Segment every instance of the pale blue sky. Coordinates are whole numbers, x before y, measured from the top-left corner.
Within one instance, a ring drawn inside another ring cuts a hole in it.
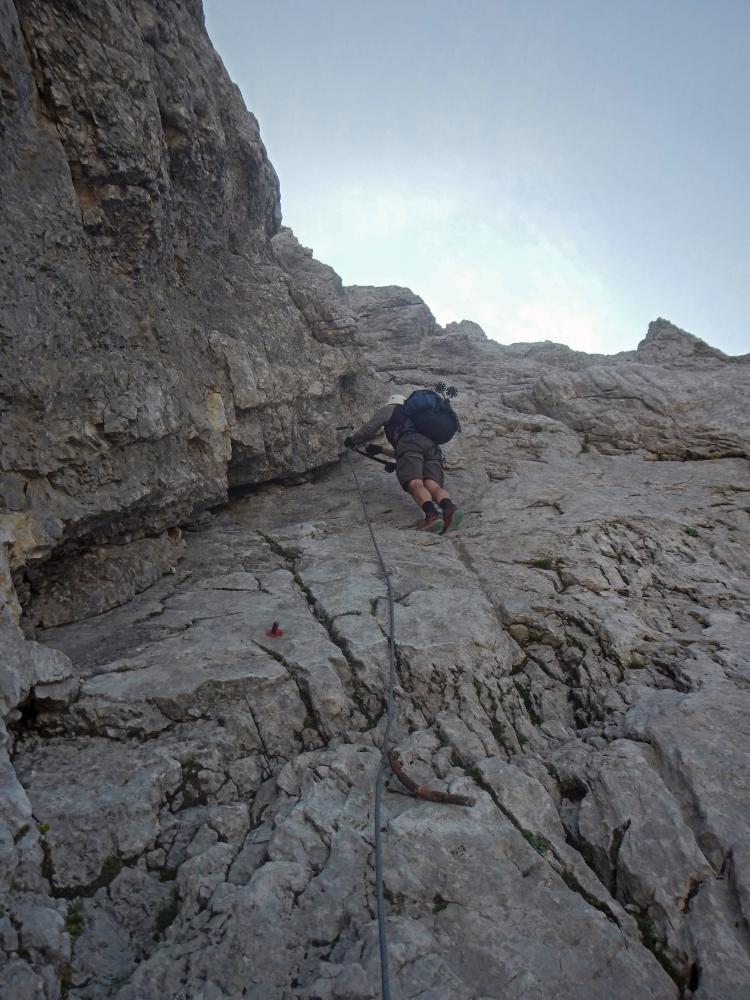
[[[633,348],[659,314],[731,354],[750,352],[750,120],[750,0],[239,0],[204,0],[209,35],[260,124],[262,136],[281,181],[284,220],[319,259],[332,265],[347,283],[407,285],[424,298],[440,322],[472,318],[500,342],[551,339],[588,351],[611,352]]]

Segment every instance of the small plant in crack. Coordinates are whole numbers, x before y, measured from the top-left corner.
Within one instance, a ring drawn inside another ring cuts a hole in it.
[[[581,887],[576,879],[571,866],[566,864],[561,873],[563,880],[568,887],[570,889],[575,892],[581,892]]]
[[[699,537],[699,533],[697,529],[693,526],[688,526],[684,528],[684,532],[688,535],[692,537]]]
[[[522,833],[525,839],[530,845],[535,850],[542,856],[551,848],[550,842],[543,836],[524,829]]]
[[[643,942],[646,948],[653,952],[658,941],[658,938],[653,920],[645,910],[634,914],[635,919]]]
[[[287,669],[291,671],[291,670],[285,663],[284,657],[276,651],[264,645],[259,644],[262,649],[274,660],[279,663],[287,667]]]
[[[101,877],[111,881],[119,874],[123,867],[123,862],[121,858],[113,854],[106,858],[102,866],[101,873]]]
[[[563,559],[558,556],[554,556],[548,553],[544,553],[531,561],[529,564],[536,568],[547,570],[553,570],[559,572],[563,565]]]
[[[467,776],[471,777],[477,784],[482,785],[482,781],[483,781],[481,773],[477,765],[472,764],[465,767],[464,770]]]
[[[498,743],[503,744],[506,736],[506,724],[497,718],[492,724],[491,730],[494,737]]]
[[[67,997],[72,986],[73,970],[71,963],[67,962],[60,967],[58,975],[61,995],[63,997]]]
[[[316,605],[315,599],[310,589],[303,581],[298,573],[294,573],[293,577],[297,585],[302,592],[308,604],[312,607]]]
[[[558,772],[556,768],[553,763],[547,762],[543,762],[543,765],[552,779],[556,782],[559,783],[560,780]]]
[[[84,932],[86,925],[86,921],[79,902],[74,902],[69,906],[65,921],[65,928],[73,942]]]
[[[536,726],[540,725],[541,720],[534,707],[530,688],[525,686],[518,681],[514,681],[515,687],[526,709],[528,715],[533,724]]]
[[[163,935],[176,918],[179,908],[179,904],[178,895],[176,887],[172,887],[168,894],[163,899],[156,916],[156,930],[158,935]]]
[[[531,565],[538,569],[551,570],[555,568],[555,561],[550,555],[544,555],[532,561]]]
[[[652,953],[679,988],[681,996],[693,975],[692,967],[686,972],[675,967],[666,953],[664,943],[659,937],[655,924],[647,912],[642,910],[634,915],[641,937],[643,945]]]

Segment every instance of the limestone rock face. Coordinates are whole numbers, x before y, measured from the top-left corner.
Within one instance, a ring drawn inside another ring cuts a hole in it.
[[[357,321],[357,339],[359,343],[378,352],[392,350],[404,351],[424,337],[432,335],[438,328],[434,317],[423,300],[408,289],[394,286],[383,287],[357,286],[347,286],[346,291],[346,300]]]
[[[416,783],[473,798],[470,808],[413,798],[389,773],[381,814],[387,923],[393,1000],[633,1000],[745,1000],[750,993],[750,425],[750,357],[729,358],[660,319],[637,350],[606,358],[547,344],[496,345],[470,320],[440,328],[423,300],[405,288],[348,288],[280,225],[276,184],[256,130],[206,40],[198,3],[99,3],[95,27],[86,4],[0,1],[3,245],[2,498],[0,560],[0,996],[82,1000],[373,1000],[380,995],[373,843],[373,792],[385,725],[389,602],[352,473],[356,475],[391,577],[397,645],[393,744]],[[446,446],[448,488],[467,514],[460,531],[441,537],[412,530],[421,513],[383,468],[339,449],[334,426],[364,419],[388,394],[436,384],[454,384],[463,432]],[[255,485],[217,509],[229,483]],[[25,641],[16,621],[22,612],[37,641]]]
[[[305,317],[315,338],[321,342],[341,346],[350,346],[357,326],[354,315],[345,298],[341,279],[332,268],[321,263],[314,258],[311,250],[302,246],[288,227],[282,227],[272,240],[273,249],[277,259],[288,275],[290,295]]]
[[[96,5],[0,0],[1,104],[0,352],[0,506],[15,571],[64,545],[125,540],[127,534],[156,534],[226,499],[228,483],[244,484],[303,473],[336,457],[335,425],[343,423],[342,386],[357,370],[343,330],[335,346],[321,338],[295,302],[289,280],[270,244],[280,225],[278,184],[256,127],[205,34],[201,4],[142,0],[126,5],[107,0]]]
[[[750,430],[750,416],[746,403],[747,365],[749,357],[730,358],[665,320],[660,319],[650,324],[648,333],[635,352],[625,352],[616,358],[626,363],[613,368],[604,357],[595,365],[587,368],[583,379],[575,377],[549,379],[535,387],[533,409],[560,415],[586,437],[586,441],[605,451],[642,449],[658,458],[714,459],[727,456],[747,456],[747,441]],[[605,401],[618,397],[630,414],[626,425],[612,425]],[[576,401],[594,388],[602,401],[596,406]],[[670,372],[666,380],[662,374],[665,368]]]
[[[748,643],[750,478],[746,458],[694,459],[681,453],[685,425],[717,452],[731,431],[734,451],[749,447],[743,424],[731,425],[731,403],[750,382],[748,361],[695,350],[669,330],[669,361],[645,363],[638,353],[597,359],[530,345],[520,351],[486,342],[472,329],[425,324],[426,305],[388,289],[367,295],[390,320],[385,343],[368,351],[373,406],[385,392],[445,381],[456,385],[463,433],[448,444],[448,486],[467,511],[461,531],[442,538],[412,531],[418,512],[390,476],[355,456],[360,484],[392,577],[398,650],[394,742],[410,776],[421,784],[475,798],[472,808],[415,800],[390,776],[384,800],[384,869],[392,992],[398,998],[579,997],[743,999],[750,984],[750,829]],[[379,974],[372,839],[373,786],[379,760],[388,658],[388,601],[347,459],[305,485],[265,485],[184,536],[185,554],[171,573],[119,608],[38,634],[65,669],[27,695],[34,712],[11,724],[12,761],[6,764],[6,881],[13,901],[1,984],[36,983],[52,997],[62,967],[73,997],[151,997],[376,998]],[[288,275],[298,288],[326,285],[328,333],[353,299],[285,235],[283,253],[297,258]],[[729,387],[724,398],[669,415],[671,392],[698,399],[708,373]],[[655,433],[643,416],[656,383],[662,386],[661,454],[635,444]],[[539,388],[583,384],[575,417]],[[354,310],[354,341],[366,345],[374,333]],[[607,410],[596,440],[577,428]],[[417,323],[399,350],[397,330]],[[630,393],[610,392],[629,379]]]

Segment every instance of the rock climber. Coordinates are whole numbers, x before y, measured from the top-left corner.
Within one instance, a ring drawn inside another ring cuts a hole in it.
[[[443,487],[444,477],[442,452],[438,444],[428,436],[411,428],[405,412],[406,397],[395,393],[376,413],[353,434],[344,440],[346,447],[352,447],[372,440],[382,428],[391,448],[369,443],[366,450],[371,457],[380,454],[396,457],[396,476],[403,489],[410,494],[425,516],[416,528],[444,534],[452,527],[457,528],[464,515]]]

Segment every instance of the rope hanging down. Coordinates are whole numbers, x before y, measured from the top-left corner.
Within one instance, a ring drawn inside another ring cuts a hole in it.
[[[395,610],[391,580],[370,519],[364,495],[359,482],[350,451],[346,454],[362,507],[369,532],[386,582],[389,612],[389,663],[386,704],[386,721],[381,748],[381,755],[375,785],[374,838],[377,911],[381,973],[382,1000],[390,1000],[390,987],[383,886],[381,834],[381,808],[383,779],[389,767],[408,791],[416,797],[430,801],[471,807],[476,800],[469,797],[433,790],[418,784],[408,777],[395,750],[390,748],[390,733],[394,716],[395,660]]]
[[[390,576],[386,566],[374,532],[365,501],[351,456],[347,449],[347,456],[354,481],[359,495],[368,529],[386,581],[389,612],[389,667],[386,706],[386,720],[381,749],[381,757],[375,785],[374,836],[377,913],[381,970],[382,1000],[390,1000],[390,989],[383,888],[381,836],[381,806],[383,778],[389,766],[390,732],[393,719],[393,712],[395,677],[395,619],[394,602]]]

